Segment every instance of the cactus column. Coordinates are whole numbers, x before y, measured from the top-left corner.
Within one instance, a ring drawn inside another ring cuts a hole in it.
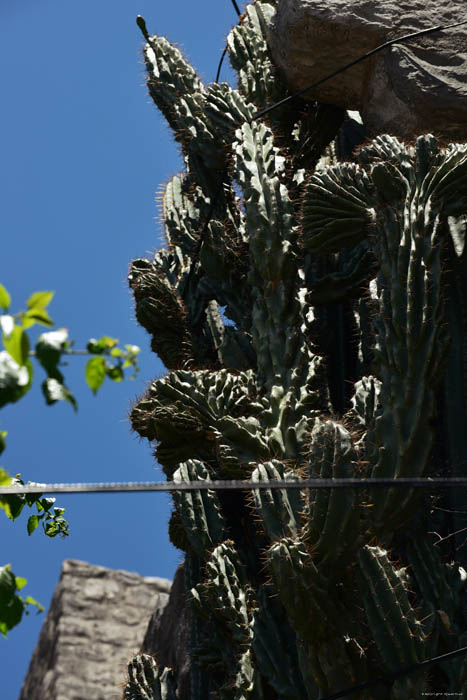
[[[146,35],[145,55],[150,93],[171,127],[184,155],[185,170],[168,183],[162,204],[167,245],[150,260],[135,260],[129,276],[138,320],[147,330],[169,374],[152,382],[130,415],[136,432],[156,444],[155,454],[169,480],[181,481],[241,478],[259,482],[271,479],[434,476],[453,474],[452,462],[464,459],[466,387],[461,370],[467,353],[464,235],[467,206],[467,146],[441,146],[433,136],[423,135],[411,146],[384,135],[363,147],[352,162],[340,160],[334,143],[344,118],[343,110],[314,103],[290,103],[254,121],[254,112],[287,94],[270,60],[266,39],[275,4],[256,0],[227,39],[230,60],[239,77],[237,90],[224,83],[204,86],[178,50],[161,37]],[[435,544],[431,514],[437,512],[437,532],[447,537],[452,522],[440,512],[438,496],[410,490],[258,490],[251,492],[181,492],[175,496],[169,531],[173,543],[185,552],[185,581],[191,608],[190,629],[192,665],[191,698],[300,698],[314,700],[465,644],[464,602],[467,576],[453,556],[449,538]],[[418,672],[359,695],[363,699],[411,700],[426,692],[467,692],[467,683],[462,664],[444,664],[428,675]],[[136,660],[132,667],[128,698],[171,698],[176,691],[168,670],[158,669],[155,661]]]

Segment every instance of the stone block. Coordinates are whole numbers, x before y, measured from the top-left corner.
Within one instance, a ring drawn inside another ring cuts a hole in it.
[[[147,577],[124,571],[112,570],[78,561],[66,560],[63,564],[60,580],[55,591],[32,658],[19,700],[119,700],[122,696],[127,663],[134,654],[139,652],[151,614],[164,607],[168,600],[171,584],[167,579]]]
[[[467,25],[437,32],[389,47],[306,93],[304,99],[313,99],[359,112],[370,135],[389,133],[408,140],[422,133],[434,133],[446,141],[466,141],[467,134]],[[435,4],[416,0],[388,0],[381,2],[373,0],[279,0],[269,40],[273,59],[293,92],[318,80],[385,42],[408,33],[465,20],[465,3],[461,0],[439,0]]]

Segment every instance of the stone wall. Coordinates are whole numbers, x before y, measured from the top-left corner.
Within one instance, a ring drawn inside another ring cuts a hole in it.
[[[112,570],[78,561],[66,560],[63,564],[60,580],[56,589],[25,679],[19,700],[117,700],[121,697],[127,662],[141,647],[151,614],[164,607],[168,600],[171,582],[166,579],[144,577],[124,571]]]
[[[359,111],[371,135],[389,133],[408,139],[429,131],[447,141],[467,140],[467,24],[420,36],[392,45],[305,93],[304,98]],[[441,25],[448,25],[466,20],[464,0],[441,0],[431,3],[418,0],[302,0],[279,0],[269,39],[273,59],[292,91],[301,89],[321,79],[382,44],[413,32],[425,30]]]

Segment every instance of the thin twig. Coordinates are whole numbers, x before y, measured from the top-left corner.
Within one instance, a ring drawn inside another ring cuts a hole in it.
[[[434,532],[430,532],[427,534],[433,534],[437,536],[439,538],[437,542],[434,543],[434,547],[438,545],[442,542],[449,539],[450,538],[463,532],[467,531],[467,527],[466,527],[454,532],[453,532],[448,535],[444,537],[441,537],[438,533]]]
[[[90,351],[83,349],[66,349],[59,351],[62,353],[60,354],[73,355],[89,355],[94,354],[96,353],[91,353]],[[28,356],[34,357],[37,353],[34,351],[30,351]]]

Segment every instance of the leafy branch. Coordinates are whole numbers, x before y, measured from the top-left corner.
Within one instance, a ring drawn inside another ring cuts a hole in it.
[[[23,598],[16,594],[26,585],[27,581],[25,578],[15,576],[11,570],[10,564],[0,567],[0,632],[5,638],[9,630],[16,626],[21,621],[23,614],[29,614],[28,606],[32,605],[36,607],[38,612],[42,612],[45,608],[30,596]]]
[[[55,498],[42,497],[42,494],[29,494],[21,495],[14,494],[0,497],[0,507],[12,522],[19,517],[25,506],[31,507],[36,506],[37,512],[29,516],[27,523],[27,531],[30,536],[41,523],[45,535],[49,537],[59,536],[64,537],[69,535],[69,525],[63,516],[66,508],[54,507]],[[29,614],[28,605],[34,605],[39,613],[44,610],[43,606],[30,596],[23,598],[17,594],[27,584],[27,579],[15,576],[9,564],[0,568],[0,632],[5,638],[8,632],[21,621],[23,614]],[[15,486],[25,484],[18,476],[12,477],[0,466],[0,486]],[[0,444],[0,453],[4,450]]]
[[[90,339],[85,350],[73,350],[73,341],[69,339],[67,329],[62,328],[43,333],[39,336],[33,351],[27,330],[36,324],[54,328],[54,323],[48,313],[47,308],[55,293],[50,291],[42,291],[32,294],[26,302],[26,309],[13,314],[9,312],[11,298],[4,286],[0,284],[0,308],[6,313],[0,314],[0,325],[4,350],[0,352],[0,408],[8,403],[15,403],[28,392],[32,384],[33,376],[33,368],[30,358],[35,357],[48,376],[42,383],[42,390],[47,404],[51,405],[59,401],[68,401],[77,411],[77,402],[71,390],[66,386],[62,372],[59,368],[63,363],[63,355],[91,355],[85,369],[85,378],[88,385],[95,395],[103,383],[106,377],[117,382],[123,381],[125,369],[132,368],[133,372],[129,378],[133,380],[138,371],[138,355],[140,348],[135,345],[126,345],[122,348],[118,346],[118,340],[105,335],[99,339]]]
[[[26,309],[10,313],[11,297],[5,287],[0,284],[0,328],[4,349],[0,351],[0,407],[19,401],[31,388],[34,374],[31,358],[35,359],[46,373],[46,378],[42,383],[42,390],[47,406],[62,400],[68,402],[77,410],[77,403],[73,394],[66,384],[61,368],[66,364],[63,360],[66,355],[84,355],[91,356],[85,367],[85,380],[95,396],[106,378],[116,382],[123,381],[127,369],[133,370],[128,379],[134,379],[138,371],[138,355],[141,349],[135,345],[118,346],[118,340],[109,336],[89,340],[85,350],[74,349],[66,328],[53,329],[55,325],[50,317],[47,309],[54,295],[53,291],[41,291],[33,293],[26,302]],[[30,536],[41,523],[44,534],[49,537],[66,537],[69,533],[69,525],[64,516],[65,509],[54,505],[55,499],[36,494],[15,495],[0,497],[0,508],[11,521],[17,520],[25,506],[36,510],[27,520],[27,531]],[[28,614],[28,605],[35,605],[40,613],[44,608],[31,597],[23,598],[17,594],[26,584],[26,579],[14,575],[9,564],[0,568],[0,633],[6,637],[8,631],[20,622],[23,614]],[[25,484],[18,473],[14,478],[0,467],[0,486],[13,486]],[[37,324],[52,329],[39,335],[33,350],[28,330]],[[5,450],[7,431],[0,431],[0,455]]]

